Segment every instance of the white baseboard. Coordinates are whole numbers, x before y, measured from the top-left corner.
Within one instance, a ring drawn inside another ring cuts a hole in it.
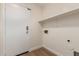
[[[50,48],[44,45],[40,45],[40,46],[33,47],[29,49],[29,53],[30,52],[32,51],[40,48],[43,47],[47,49],[53,53],[54,53],[58,56],[63,56],[63,55]]]
[[[42,45],[34,47],[33,47],[29,49],[29,53],[30,52],[34,50],[38,49],[42,47]]]
[[[46,47],[48,46],[43,45],[43,47],[47,49],[53,53],[54,53],[58,56],[63,56],[63,55],[50,48]]]

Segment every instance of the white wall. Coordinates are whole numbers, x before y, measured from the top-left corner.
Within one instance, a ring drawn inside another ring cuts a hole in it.
[[[30,38],[31,42],[30,46],[31,50],[39,47],[42,46],[41,33],[41,29],[42,29],[40,24],[38,22],[41,18],[42,20],[42,11],[41,7],[36,5],[37,4],[33,4],[29,3],[31,4],[28,3],[24,4],[18,4],[24,7],[30,8],[31,10],[31,23],[32,21],[31,25],[30,29],[31,27],[31,37]]]
[[[43,19],[50,18],[50,17],[58,15],[72,10],[79,8],[79,4],[75,3],[47,3],[49,4],[45,4],[43,8]]]
[[[31,37],[30,38],[31,42],[30,46],[31,50],[39,47],[42,45],[41,34],[41,26],[38,22],[42,17],[42,12],[40,11],[42,11],[40,7],[34,4],[30,4],[26,3],[28,4],[18,4],[24,7],[32,9],[31,11],[32,15],[31,13],[32,18],[31,16],[31,23],[32,21],[31,25],[30,29],[31,27]],[[5,55],[5,39],[4,41],[5,37],[5,33],[4,35],[5,31],[5,25],[4,27],[5,23],[5,15],[1,17],[3,17],[2,21],[3,19],[2,23],[3,29],[2,27],[3,32],[2,30],[3,34],[3,38],[2,41],[0,41],[2,45],[1,46],[2,50],[0,51],[2,51],[2,55]],[[4,3],[2,6],[2,15],[6,13],[4,13],[5,10]]]
[[[52,19],[43,23],[43,30],[48,29],[49,33],[48,31],[48,34],[45,34],[42,30],[43,34],[43,42],[44,44],[42,45],[54,52],[59,55],[73,55],[73,51],[75,50],[79,52],[79,45],[78,47],[79,43],[79,11],[78,13],[70,14],[71,15],[66,15],[62,17],[61,16],[55,19]],[[71,40],[70,44],[69,42],[68,44],[67,40]]]
[[[58,54],[68,55],[69,52],[69,55],[72,55],[71,48],[72,50],[75,46],[75,48],[77,47],[75,43],[75,45],[73,44],[78,40],[74,41],[74,38],[78,39],[78,25],[77,27],[78,23],[75,22],[79,22],[78,21],[78,15],[76,16],[72,15],[72,17],[68,17],[68,20],[67,17],[59,18],[60,21],[56,20],[57,21],[53,21],[55,22],[53,23],[49,21],[49,23],[46,23],[44,26],[44,30],[45,28],[49,30],[49,34],[44,34],[43,32],[43,41],[44,45],[51,49],[56,50],[58,52],[60,53]],[[35,4],[30,4],[32,3],[28,4],[29,3],[25,4],[19,4],[23,6],[23,7],[27,7],[33,9],[31,11],[32,15],[32,19],[31,22],[32,20],[31,26],[32,24],[31,29],[31,35],[32,33],[31,39],[31,43],[30,48],[33,48],[31,49],[38,47],[42,45],[41,34],[42,34],[41,31],[41,25],[37,22],[40,20],[42,20],[42,18],[45,19],[50,17],[53,16],[66,12],[77,8],[79,7],[79,4],[48,4],[44,6],[43,11],[40,6],[38,6]],[[70,48],[68,48],[68,47],[69,44],[66,42],[66,39],[71,39],[73,42],[70,44],[74,46]],[[76,21],[73,20],[71,23],[71,19],[75,19],[76,17]],[[73,23],[74,22],[76,23],[73,25]],[[67,21],[65,21],[66,18]],[[65,45],[66,43],[67,45],[67,46]],[[63,21],[61,20],[64,19]],[[43,16],[42,14],[43,12]],[[69,33],[70,31],[70,35]],[[72,33],[73,35],[71,35]],[[73,38],[71,37],[73,36]],[[52,39],[53,37],[53,41]],[[67,52],[66,50],[67,48]],[[64,48],[61,48],[62,47]]]
[[[3,5],[4,4],[0,3],[0,55],[3,55],[4,52],[2,51],[6,48],[3,47],[3,40],[4,42],[3,33],[4,35],[3,28],[3,17],[4,19],[3,14]],[[4,49],[3,50],[3,48],[4,48]]]
[[[0,5],[0,56],[1,54],[1,3]]]

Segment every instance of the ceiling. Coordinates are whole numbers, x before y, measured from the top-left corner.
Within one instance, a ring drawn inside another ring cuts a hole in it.
[[[33,3],[41,7],[43,7],[51,3]]]

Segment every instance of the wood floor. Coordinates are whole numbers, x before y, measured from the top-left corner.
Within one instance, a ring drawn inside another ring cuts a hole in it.
[[[20,56],[56,56],[56,54],[52,53],[46,49],[42,47],[43,48],[40,48],[36,50],[26,53]]]

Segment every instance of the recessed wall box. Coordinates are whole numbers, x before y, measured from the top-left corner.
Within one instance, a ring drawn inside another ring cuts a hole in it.
[[[44,33],[47,34],[48,34],[48,30],[44,30]]]

